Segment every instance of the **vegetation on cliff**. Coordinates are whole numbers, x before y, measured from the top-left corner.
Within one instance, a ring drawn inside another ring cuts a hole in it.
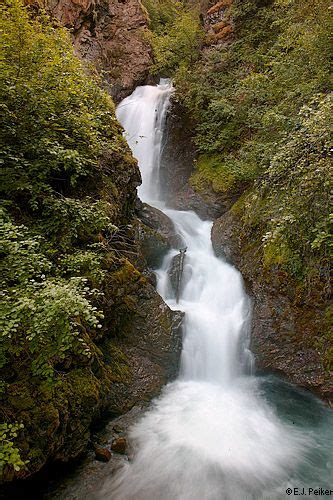
[[[22,476],[40,468],[50,453],[75,457],[87,432],[89,422],[101,401],[103,391],[111,381],[120,378],[118,367],[125,364],[121,353],[106,365],[99,345],[104,336],[114,335],[117,329],[110,312],[103,312],[107,303],[112,303],[113,287],[117,285],[117,273],[126,263],[117,253],[118,225],[125,224],[131,214],[139,177],[137,167],[122,137],[122,131],[116,120],[113,101],[85,71],[73,51],[67,30],[51,24],[44,14],[32,18],[20,0],[8,0],[1,8],[2,47],[1,52],[1,141],[3,172],[3,201],[1,209],[2,279],[3,296],[1,312],[1,375],[2,421],[0,435],[2,448],[0,452],[1,473],[9,480],[15,471]],[[63,440],[70,413],[75,415],[72,423],[82,436],[74,436],[76,450]],[[138,280],[137,273],[132,266],[134,280]]]
[[[200,58],[194,64],[181,57],[174,73],[178,98],[186,105],[196,124],[195,138],[198,155],[197,167],[191,179],[192,186],[198,191],[206,192],[208,187],[217,193],[227,193],[238,186],[248,187],[231,210],[241,222],[242,252],[255,247],[256,262],[252,264],[266,271],[266,278],[272,272],[297,290],[297,302],[314,303],[319,311],[325,311],[330,293],[329,271],[332,248],[332,215],[330,211],[330,194],[332,187],[330,117],[332,109],[331,76],[331,30],[332,8],[326,0],[307,1],[291,0],[223,0],[211,5],[203,16],[206,35],[201,48]],[[323,363],[327,369],[332,368],[331,338],[328,327],[324,332],[314,332],[312,344],[318,346],[318,335],[324,348]],[[154,45],[157,63],[161,60],[163,41]],[[325,317],[332,316],[326,308]],[[164,68],[169,69],[167,57]]]
[[[129,374],[125,355],[111,340],[121,332],[131,332],[127,320],[136,308],[135,298],[145,281],[125,256],[128,240],[121,227],[129,221],[139,180],[137,167],[122,137],[110,97],[100,89],[98,80],[88,76],[73,51],[68,33],[40,12],[32,18],[21,0],[7,0],[1,8],[1,78],[3,201],[1,206],[2,274],[3,296],[0,368],[2,408],[0,431],[0,471],[4,478],[23,477],[40,469],[50,459],[67,459],[79,455],[89,439],[88,427],[109,396],[110,383],[125,381]],[[296,289],[296,299],[301,305],[309,298],[324,315],[325,330],[313,336],[327,370],[331,368],[332,356],[329,328],[331,313],[327,306],[329,259],[332,247],[329,196],[331,186],[329,116],[332,107],[329,74],[329,27],[331,10],[325,0],[306,1],[292,0],[221,0],[204,15],[205,34],[194,2],[143,0],[151,21],[151,39],[156,57],[152,72],[167,76],[173,73],[179,97],[196,121],[197,168],[190,182],[199,191],[208,184],[212,190],[225,193],[239,183],[248,188],[232,209],[241,223],[242,248],[255,250],[257,268],[271,270]],[[146,298],[152,303],[151,289]],[[170,331],[171,316],[165,330]]]
[[[187,68],[199,58],[199,51],[203,36],[203,31],[199,21],[199,11],[197,6],[174,0],[169,0],[161,2],[158,0],[144,0],[143,3],[147,10],[150,21],[150,34],[149,39],[152,45],[154,52],[154,62],[151,68],[152,73],[167,77],[171,76],[181,66],[185,64]]]

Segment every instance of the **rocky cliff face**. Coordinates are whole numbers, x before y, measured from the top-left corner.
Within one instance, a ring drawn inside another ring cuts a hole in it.
[[[191,184],[191,177],[196,159],[196,150],[193,135],[194,123],[189,117],[183,106],[176,102],[174,102],[170,110],[167,121],[165,143],[163,148],[160,171],[161,179],[161,183],[165,188],[165,194],[168,204],[172,207],[181,210],[194,210],[204,219],[211,218],[215,218],[222,214],[224,205],[220,195],[213,192],[210,186],[205,189],[200,190],[200,192],[196,191]],[[227,200],[228,206],[231,207],[231,201]]]
[[[245,280],[248,292],[253,300],[253,320],[251,338],[251,348],[255,355],[257,369],[276,372],[293,382],[317,393],[326,401],[332,404],[333,393],[332,374],[323,363],[324,355],[329,337],[322,342],[329,330],[329,319],[324,315],[325,307],[318,288],[318,296],[314,293],[309,294],[306,290],[302,290],[288,275],[277,268],[264,269],[261,263],[260,255],[260,249],[245,232],[235,207],[215,221],[212,230],[212,241],[215,252],[231,260],[241,272]]]
[[[107,89],[115,100],[119,101],[131,92],[135,86],[141,83],[146,78],[152,55],[150,45],[147,38],[147,32],[148,18],[139,0],[32,0],[28,3],[35,3],[45,8],[47,12],[64,26],[71,30],[76,51],[79,56],[84,60],[87,65],[98,71],[106,83]]]

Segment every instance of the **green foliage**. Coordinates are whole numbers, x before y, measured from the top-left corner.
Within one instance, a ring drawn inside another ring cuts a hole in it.
[[[43,276],[51,270],[52,265],[45,255],[42,254],[40,249],[42,240],[40,235],[32,236],[24,225],[16,226],[5,212],[1,212],[0,229],[2,260],[1,266],[3,283],[10,286],[18,284],[24,284],[30,279],[37,279]]]
[[[175,75],[175,80],[178,97],[188,108],[197,124],[195,138],[200,157],[191,183],[199,190],[209,183],[215,191],[228,191],[238,182],[254,183],[241,212],[246,232],[256,236],[257,241],[263,240],[263,260],[266,266],[277,264],[299,279],[315,274],[327,281],[329,251],[331,252],[331,230],[332,218],[329,214],[329,191],[332,181],[329,159],[329,113],[331,108],[330,85],[331,10],[326,0],[307,1],[301,2],[297,0],[267,2],[233,0],[228,16],[234,27],[234,41],[206,47],[200,60],[193,66],[179,65]]]
[[[212,156],[201,155],[198,159],[195,171],[191,178],[191,183],[194,188],[199,191],[207,184],[211,186],[215,192],[225,191],[231,188],[236,180],[233,174],[223,164],[220,157],[211,155]]]
[[[91,175],[94,168],[98,168],[98,159],[114,135],[115,124],[114,107],[111,100],[85,72],[78,58],[74,55],[70,39],[65,29],[53,27],[46,18],[31,20],[26,9],[19,0],[9,0],[1,9],[1,28],[2,34],[0,95],[2,111],[2,161],[4,165],[3,187],[8,195],[15,196],[17,192],[27,197],[32,208],[38,208],[38,197],[43,193],[49,193],[55,190],[65,193],[84,176]]]
[[[17,438],[18,434],[24,427],[24,425],[16,423],[12,424],[2,423],[0,426],[0,474],[2,474],[4,467],[13,467],[15,471],[19,471],[25,467],[28,462],[22,460],[20,456],[19,449],[14,445],[13,441]]]
[[[53,243],[57,243],[57,248],[65,251],[72,247],[76,241],[92,241],[96,235],[103,232],[106,236],[112,234],[117,228],[112,224],[110,214],[112,210],[111,204],[104,200],[93,201],[90,197],[81,198],[80,200],[66,197],[61,198],[49,197],[43,200],[42,211],[42,216],[39,229]]]
[[[169,77],[180,65],[184,64],[187,66],[193,63],[198,57],[198,53],[203,36],[199,21],[199,12],[194,8],[188,8],[181,2],[170,0],[166,2],[162,2],[158,0],[146,0],[145,5],[152,21],[150,39],[153,49],[155,62],[151,70],[153,74],[161,74]]]
[[[155,32],[162,32],[166,30],[166,26],[170,25],[175,19],[182,10],[182,2],[174,0],[143,0],[142,3],[146,9],[149,17],[150,25],[150,29]]]
[[[79,250],[71,254],[65,255],[59,261],[59,266],[63,271],[64,276],[73,276],[82,275],[88,278],[91,283],[96,287],[102,283],[106,275],[106,271],[103,267],[104,252],[99,243],[90,246],[90,249],[84,250]]]
[[[299,112],[300,119],[298,128],[283,141],[277,153],[272,159],[265,178],[260,182],[259,189],[261,196],[266,196],[266,226],[268,230],[263,237],[264,245],[264,256],[266,263],[270,261],[269,252],[272,246],[284,262],[289,265],[295,262],[295,255],[306,266],[313,266],[317,257],[321,257],[321,266],[328,265],[333,246],[332,228],[333,214],[329,213],[329,202],[333,180],[333,176],[329,154],[331,146],[331,136],[328,124],[333,111],[333,104],[332,95],[317,97],[310,106],[303,107]],[[290,252],[290,256],[283,259],[286,248]],[[251,207],[246,216],[251,220]]]
[[[91,303],[98,296],[98,292],[87,285],[87,279],[82,277],[72,277],[69,281],[59,277],[48,276],[52,268],[52,264],[42,252],[42,237],[31,237],[27,228],[23,226],[16,226],[9,221],[1,226],[1,240],[3,251],[3,286],[4,298],[1,311],[1,354],[0,367],[18,357],[27,356],[31,358],[31,369],[33,375],[49,379],[53,377],[54,367],[65,359],[66,355],[82,355],[89,358],[91,354],[89,337],[87,331],[101,327],[100,320],[104,315]],[[91,265],[92,258],[85,264]],[[93,262],[96,267],[96,256]]]

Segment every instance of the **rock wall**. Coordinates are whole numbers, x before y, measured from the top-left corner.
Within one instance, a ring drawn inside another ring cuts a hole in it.
[[[215,221],[212,230],[212,240],[214,249],[217,255],[222,255],[231,260],[243,275],[249,293],[253,300],[253,320],[251,338],[251,349],[254,353],[256,358],[256,367],[260,370],[277,372],[291,381],[316,393],[326,401],[332,404],[333,396],[332,374],[323,364],[323,356],[326,346],[320,342],[329,327],[328,320],[324,315],[325,304],[318,302],[318,298],[315,293],[307,294],[306,290],[302,292],[287,274],[276,268],[264,269],[261,264],[260,253],[260,247],[245,234],[239,215],[235,209],[231,210]]]
[[[181,210],[194,210],[204,219],[217,217],[223,213],[222,204],[219,195],[213,192],[211,188],[207,186],[207,190],[198,192],[191,186],[190,180],[196,159],[196,151],[193,136],[194,125],[183,106],[177,102],[173,102],[168,115],[166,127],[165,143],[163,147],[160,170],[161,179],[161,183],[164,187],[166,200],[171,207]]]
[[[152,56],[151,48],[147,36],[148,18],[139,0],[29,0],[29,3],[36,4],[46,9],[48,13],[71,31],[76,52],[85,62],[100,73],[106,85],[107,89],[116,101],[120,100],[131,92],[136,86],[144,81],[147,76]]]

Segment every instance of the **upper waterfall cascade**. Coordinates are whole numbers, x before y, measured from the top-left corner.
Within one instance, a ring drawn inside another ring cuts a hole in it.
[[[125,136],[139,164],[142,176],[142,184],[138,191],[141,200],[160,209],[173,221],[187,248],[183,272],[182,292],[178,305],[169,281],[168,268],[177,251],[172,249],[165,257],[161,268],[156,272],[158,292],[172,309],[180,309],[185,312],[184,337],[179,379],[166,386],[161,396],[153,402],[151,408],[130,433],[137,447],[134,459],[104,485],[100,498],[122,500],[229,500],[286,498],[285,490],[289,487],[302,487],[311,480],[307,471],[319,468],[311,454],[321,446],[312,434],[281,417],[263,394],[260,378],[251,373],[252,357],[248,347],[251,312],[251,303],[244,290],[241,275],[232,265],[215,256],[211,242],[211,222],[201,220],[194,212],[173,210],[165,205],[163,188],[158,180],[164,127],[173,88],[169,81],[162,81],[160,85],[139,87],[117,107],[117,115],[125,130]],[[327,462],[321,474],[316,476],[315,484],[324,486]],[[318,477],[322,478],[322,484],[318,484]]]

